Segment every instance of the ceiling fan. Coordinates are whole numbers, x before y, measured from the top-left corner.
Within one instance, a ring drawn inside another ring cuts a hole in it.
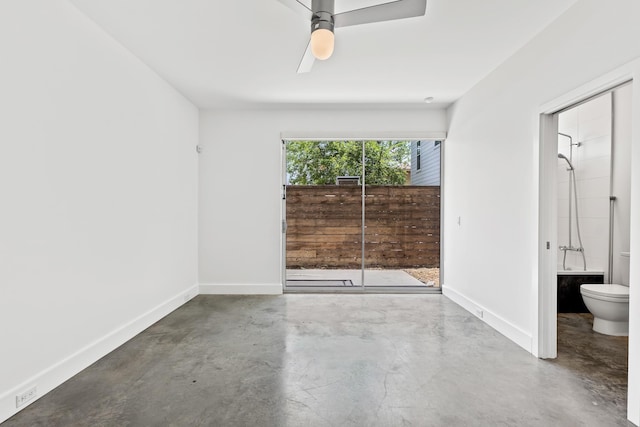
[[[327,59],[332,55],[334,47],[334,29],[342,27],[422,16],[426,13],[426,0],[397,0],[335,14],[334,9],[335,0],[311,0],[311,9],[304,5],[301,0],[278,0],[283,4],[302,15],[311,22],[311,37],[297,70],[298,74],[310,71],[316,58],[322,60]]]

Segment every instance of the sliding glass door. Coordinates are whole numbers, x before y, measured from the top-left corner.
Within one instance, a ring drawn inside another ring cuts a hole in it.
[[[287,176],[286,181],[286,289],[304,291],[353,291],[362,286],[362,143],[358,141],[288,141],[286,145]]]
[[[438,288],[439,246],[440,221],[439,216],[439,145],[432,141],[286,141],[284,145],[285,183],[283,187],[284,213],[283,233],[285,269],[285,292],[361,292],[369,290],[376,292],[431,291]],[[425,181],[422,176],[428,170],[438,181]],[[430,163],[438,152],[435,166]],[[425,156],[427,147],[431,151]]]

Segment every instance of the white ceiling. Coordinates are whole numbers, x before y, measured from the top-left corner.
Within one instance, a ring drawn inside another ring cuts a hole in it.
[[[302,17],[275,0],[70,0],[81,10],[202,109],[251,106],[364,104],[368,106],[387,105],[424,107],[423,99],[432,95],[435,99],[433,106],[442,106],[453,102],[515,52],[573,4],[577,0],[428,0],[426,16],[422,17],[336,29],[336,52],[328,61],[316,61],[310,74],[297,74],[296,69],[309,39],[309,24]],[[336,0],[336,13],[385,0]]]

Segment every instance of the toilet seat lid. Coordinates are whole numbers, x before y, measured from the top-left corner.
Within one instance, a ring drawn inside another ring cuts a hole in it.
[[[580,286],[581,293],[590,294],[597,296],[600,296],[613,298],[626,299],[628,300],[629,296],[629,287],[624,286],[616,284],[584,284]]]

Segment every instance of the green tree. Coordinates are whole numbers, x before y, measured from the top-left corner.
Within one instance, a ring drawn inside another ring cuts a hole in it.
[[[410,160],[411,150],[409,141],[289,141],[287,145],[287,171],[290,185],[326,185],[335,184],[337,176],[362,176],[362,148],[364,142],[365,154],[365,176],[366,184],[373,185],[403,185],[406,181],[406,171],[410,166]]]

